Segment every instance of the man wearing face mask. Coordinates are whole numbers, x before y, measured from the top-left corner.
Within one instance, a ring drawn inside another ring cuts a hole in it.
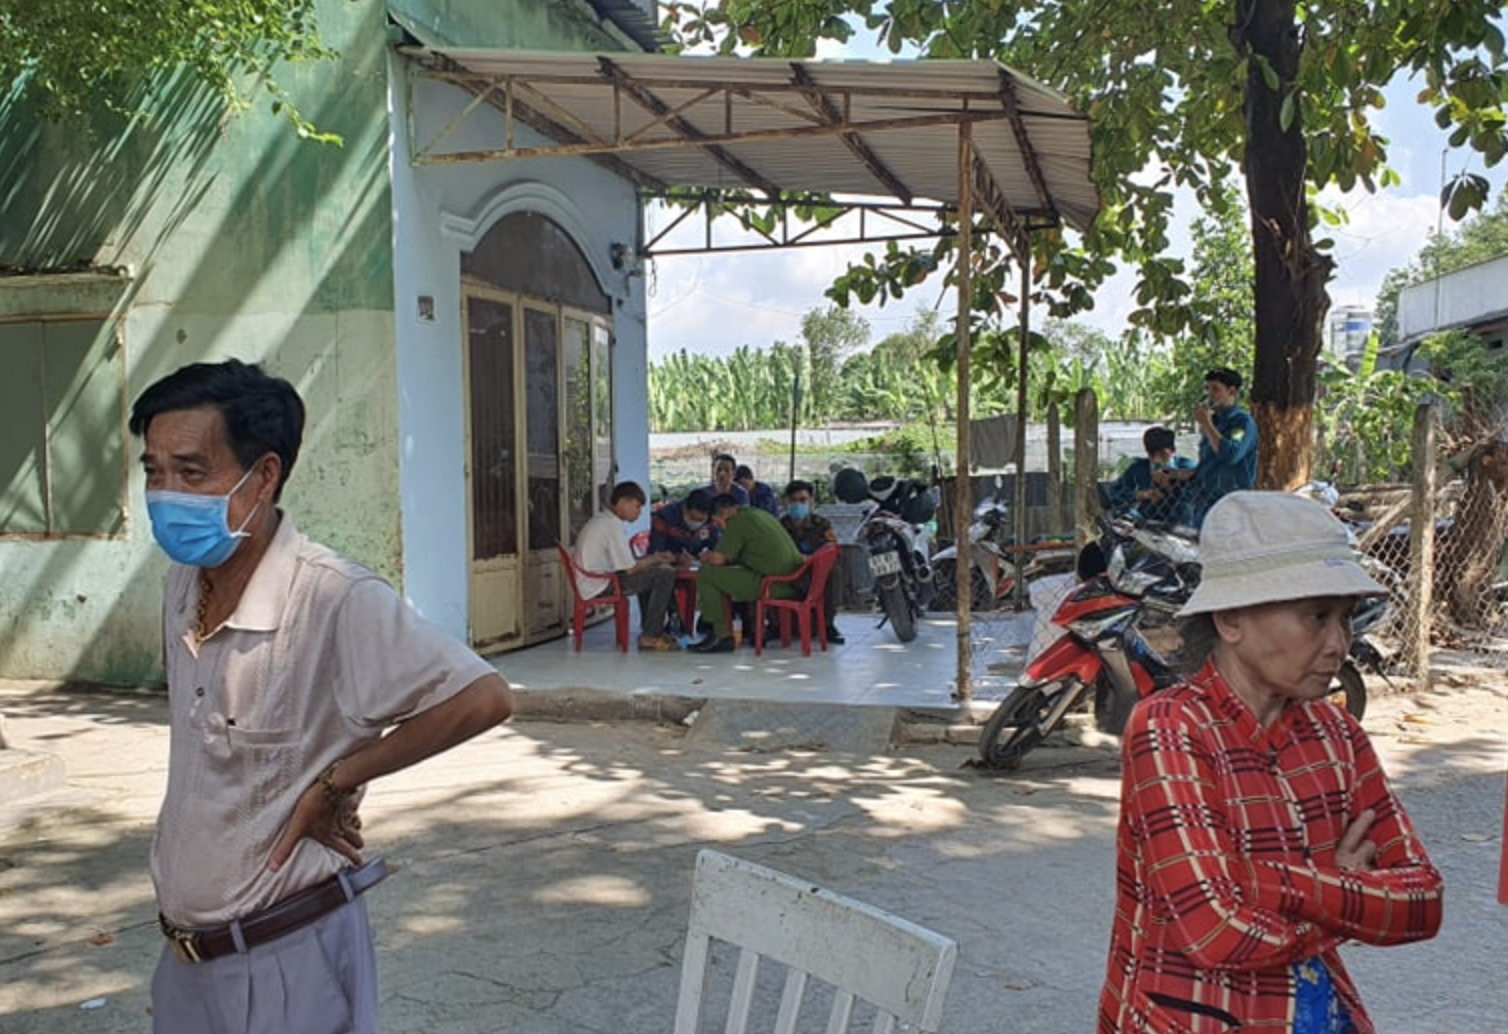
[[[686,566],[695,561],[702,551],[715,545],[719,530],[709,521],[712,495],[705,489],[695,489],[682,502],[669,502],[652,514],[649,553],[671,553],[677,566]]]
[[[151,984],[155,1034],[377,1031],[375,945],[362,894],[387,874],[381,858],[365,861],[358,805],[367,784],[455,745],[507,719],[512,707],[508,686],[492,666],[418,617],[380,577],[303,536],[277,503],[298,455],[304,422],[304,404],[289,382],[234,360],[185,366],[147,388],[133,406],[128,428],[142,439],[147,508],[155,539],[171,559],[164,596],[163,629],[171,719],[170,771],[150,858],[165,944]]]
[[[803,557],[808,557],[823,546],[837,543],[836,533],[829,520],[813,511],[814,487],[809,481],[792,480],[786,487],[784,494],[786,508],[780,522],[797,546]],[[835,620],[839,605],[839,580],[835,572],[828,577],[824,592],[824,607],[827,622],[826,639],[829,644],[841,645],[846,641],[837,628]],[[807,586],[803,584],[798,587],[803,596]]]
[[[1255,419],[1237,403],[1242,379],[1235,370],[1217,367],[1207,373],[1205,379],[1206,398],[1194,406],[1193,417],[1201,435],[1197,464],[1193,470],[1163,469],[1154,474],[1154,484],[1161,488],[1188,482],[1182,497],[1194,527],[1201,527],[1206,513],[1223,496],[1237,490],[1249,490],[1255,487],[1258,458],[1258,435]]]

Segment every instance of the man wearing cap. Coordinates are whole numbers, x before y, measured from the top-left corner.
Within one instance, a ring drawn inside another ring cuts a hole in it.
[[[1194,407],[1193,416],[1201,435],[1197,464],[1191,472],[1165,469],[1154,474],[1155,485],[1163,488],[1189,481],[1184,493],[1191,524],[1197,528],[1201,526],[1208,511],[1219,499],[1231,492],[1255,487],[1258,459],[1258,436],[1256,424],[1251,414],[1237,404],[1242,378],[1235,370],[1223,367],[1210,370],[1205,377],[1206,397]]]
[[[1385,946],[1429,939],[1442,920],[1442,879],[1392,789],[1364,729],[1328,697],[1350,646],[1350,616],[1356,599],[1386,592],[1358,564],[1343,526],[1323,505],[1287,493],[1238,491],[1225,496],[1209,511],[1201,544],[1202,581],[1181,612],[1188,650],[1209,656],[1191,679],[1142,699],[1133,710],[1122,736],[1122,792],[1117,838],[1116,906],[1098,1030],[1143,1034],[1201,1031],[1282,1031],[1291,1034],[1376,1034],[1337,950],[1347,940]]]
[[[1133,460],[1122,474],[1108,486],[1109,503],[1116,512],[1133,512],[1145,520],[1172,523],[1187,523],[1187,516],[1178,503],[1182,485],[1170,484],[1163,488],[1154,483],[1154,474],[1161,470],[1192,471],[1195,466],[1193,459],[1176,454],[1176,439],[1172,430],[1161,426],[1152,426],[1143,434],[1143,441],[1146,457]]]
[[[292,384],[253,365],[231,360],[185,366],[148,387],[133,404],[128,430],[142,438],[147,510],[153,535],[170,560],[161,616],[172,734],[166,787],[149,860],[165,944],[152,979],[152,1023],[155,1034],[377,1031],[377,995],[374,939],[363,894],[387,874],[381,858],[362,860],[363,832],[356,809],[366,785],[465,740],[509,717],[510,690],[494,668],[456,640],[425,623],[380,577],[303,536],[278,503],[299,451],[306,411]]]

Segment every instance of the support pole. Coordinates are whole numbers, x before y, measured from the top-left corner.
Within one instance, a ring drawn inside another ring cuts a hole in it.
[[[791,398],[791,420],[788,483],[794,480],[796,475],[797,430],[799,423],[799,413],[801,401],[801,388],[800,373],[798,369],[793,376]]]
[[[971,123],[965,120],[958,126],[958,198],[956,356],[957,380],[956,404],[955,493],[953,521],[957,559],[955,564],[956,586],[956,701],[966,704],[972,697],[971,678],[972,658],[971,635],[972,573],[968,530],[973,508],[970,478],[970,354],[972,235],[972,156]]]
[[[1028,421],[1028,377],[1031,273],[1030,238],[1023,230],[1016,239],[1015,255],[1021,267],[1017,386],[1017,415],[1014,463],[1016,468],[1014,501],[1016,546],[1024,547],[1028,541],[1027,491],[1025,462]],[[1016,608],[1023,611],[1027,604],[1027,585],[1022,573],[1027,554],[1019,551],[1013,596]]]
[[[1412,437],[1413,474],[1409,522],[1409,613],[1402,647],[1405,667],[1421,689],[1428,689],[1431,646],[1430,639],[1430,624],[1435,566],[1435,501],[1437,493],[1435,411],[1430,402],[1415,407]]]

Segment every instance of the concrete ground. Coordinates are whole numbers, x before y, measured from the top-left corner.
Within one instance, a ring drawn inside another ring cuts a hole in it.
[[[877,905],[957,939],[962,953],[947,1001],[943,1031],[1079,1034],[1092,1030],[1112,904],[1118,762],[1110,746],[1069,745],[1035,751],[1019,774],[1003,777],[963,767],[972,750],[944,742],[884,745],[885,736],[843,739],[844,727],[890,722],[888,711],[840,704],[703,698],[679,706],[647,685],[622,689],[665,721],[612,719],[600,695],[530,686],[516,722],[376,785],[364,810],[369,847],[401,868],[369,897],[379,936],[384,1021],[388,1034],[648,1034],[670,1030],[694,854],[709,846],[770,865]],[[0,683],[0,707],[12,746],[62,758],[68,782],[57,793],[0,806],[0,1031],[10,1034],[76,1034],[149,1030],[148,982],[160,945],[145,862],[167,759],[163,696]],[[1501,1031],[1508,1004],[1502,968],[1508,913],[1494,898],[1503,811],[1508,699],[1502,680],[1468,672],[1419,697],[1378,699],[1366,723],[1448,883],[1447,922],[1434,942],[1388,949],[1354,946],[1345,953],[1380,1031],[1421,1034]],[[499,665],[539,682],[518,654]],[[700,677],[720,683],[731,675],[711,667]],[[632,655],[635,665],[681,659]],[[542,720],[553,712],[597,720]]]

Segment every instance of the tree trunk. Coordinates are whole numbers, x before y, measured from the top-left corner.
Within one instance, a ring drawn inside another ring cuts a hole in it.
[[[1334,263],[1315,249],[1309,232],[1305,184],[1307,153],[1295,94],[1288,129],[1282,127],[1283,100],[1294,87],[1302,48],[1293,0],[1238,0],[1231,38],[1238,52],[1249,59],[1244,112],[1247,135],[1244,161],[1253,236],[1255,324],[1255,360],[1250,397],[1260,436],[1258,486],[1285,490],[1308,480],[1313,456],[1312,412],[1323,323],[1330,302],[1325,287]],[[1266,84],[1262,58],[1280,82],[1276,91]]]

